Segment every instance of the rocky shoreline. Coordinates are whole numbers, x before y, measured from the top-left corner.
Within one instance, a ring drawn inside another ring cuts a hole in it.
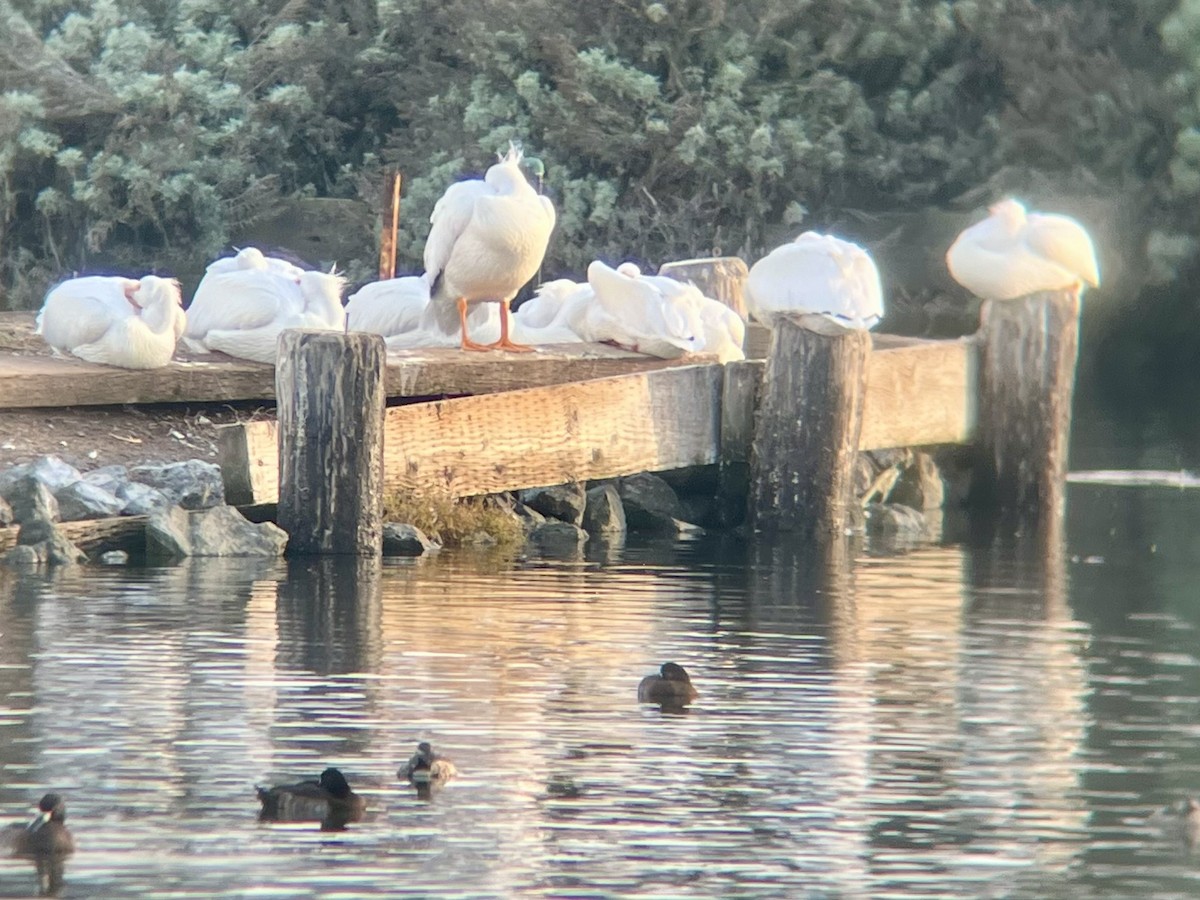
[[[33,566],[96,562],[111,564],[128,562],[129,555],[116,538],[110,546],[101,541],[87,554],[63,534],[62,523],[145,515],[145,559],[164,562],[189,557],[280,557],[287,547],[287,533],[271,522],[251,522],[238,508],[226,505],[219,466],[199,459],[104,466],[83,472],[52,454],[0,471],[0,528],[17,528],[16,543],[0,556],[0,565]],[[715,466],[657,474],[644,473],[587,484],[564,484],[493,495],[483,501],[513,519],[524,536],[524,552],[549,556],[577,556],[589,539],[620,544],[629,532],[644,532],[676,539],[737,527],[741,509],[719,494]],[[961,501],[960,479],[947,479],[931,455],[920,451],[897,450],[860,454],[855,493],[862,499],[863,517],[855,524],[869,534],[912,542],[937,539],[943,507]],[[384,529],[384,556],[419,556],[439,550],[442,545],[409,522],[387,522]],[[494,537],[480,532],[467,543],[495,544]]]

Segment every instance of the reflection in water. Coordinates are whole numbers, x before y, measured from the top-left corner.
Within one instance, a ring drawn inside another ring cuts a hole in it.
[[[602,557],[514,564],[471,554],[402,563],[352,560],[208,561],[157,569],[80,568],[44,574],[0,572],[0,806],[15,818],[46,789],[69,795],[79,848],[66,875],[65,896],[231,895],[318,896],[1010,896],[1179,895],[1196,882],[1187,853],[1148,824],[1151,810],[1200,790],[1200,670],[1194,564],[1169,512],[1149,504],[1139,527],[1172,531],[1114,545],[1102,502],[1073,491],[1071,540],[989,549],[925,545],[896,556],[865,556],[850,542],[816,556],[802,546],[717,540],[608,549]],[[337,766],[367,803],[364,819],[333,835],[313,823],[260,825],[253,785],[292,782]],[[682,711],[637,703],[638,682],[667,659],[685,666],[700,695]],[[422,740],[454,759],[460,776],[433,793],[397,780],[396,770]],[[0,860],[0,896],[33,889],[28,862]]]

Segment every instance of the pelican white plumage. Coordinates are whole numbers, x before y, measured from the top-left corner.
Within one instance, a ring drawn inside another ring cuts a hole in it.
[[[179,282],[148,274],[137,280],[120,277],[89,276],[67,280],[49,291],[37,319],[36,330],[57,353],[74,355],[87,361],[134,369],[158,368],[167,364],[173,356],[178,339],[184,330],[186,318],[182,308]]]
[[[1098,287],[1101,279],[1092,239],[1079,222],[1065,215],[1028,212],[1022,203],[1010,198],[991,205],[987,218],[965,229],[955,240],[946,255],[947,266],[955,280],[976,295],[986,300],[1010,300],[1041,291],[1070,290],[1082,292],[1084,285]]]
[[[810,231],[801,234],[791,242],[776,248],[755,263],[750,269],[745,292],[748,311],[759,322],[771,326],[778,315],[786,313],[808,313],[825,315],[844,325],[859,328],[872,328],[883,316],[882,290],[878,270],[868,253],[859,245],[834,236]]]
[[[517,341],[532,344],[547,344],[580,342],[585,340],[587,308],[594,300],[594,291],[587,282],[579,283],[566,278],[542,283],[533,297],[523,303],[512,315],[512,334]]]
[[[520,168],[522,153],[516,146],[511,146],[507,154],[488,170],[483,180],[467,180],[452,185],[437,202],[431,216],[431,227],[424,252],[425,269],[432,287],[431,308],[436,315],[439,328],[445,334],[453,334],[457,323],[461,348],[468,350],[498,349],[530,350],[510,339],[508,305],[519,289],[535,275],[543,260],[556,217],[552,202],[532,188]],[[468,337],[468,307],[487,301],[500,304],[500,339],[490,344],[477,343]]]
[[[609,341],[636,351],[664,358],[675,358],[686,353],[713,352],[723,361],[745,358],[741,347],[745,328],[739,316],[719,302],[706,297],[695,286],[664,276],[643,275],[635,264],[625,262],[615,270],[597,259],[588,266],[588,282],[594,293],[594,301],[588,305],[581,330],[586,340]]]
[[[263,268],[235,268],[207,272],[197,289],[188,312],[188,325],[184,338],[192,348],[201,352],[216,351],[240,358],[274,364],[276,357],[276,346],[279,333],[289,327],[339,331],[345,328],[345,311],[340,299],[345,279],[334,273],[299,270],[295,278],[284,275],[268,266]]]
[[[458,346],[460,336],[444,334],[438,326],[437,316],[430,306],[431,297],[428,276],[406,276],[369,283],[350,296],[346,304],[347,330],[372,332],[383,335],[390,349],[403,349],[427,347]],[[473,333],[495,339],[499,333],[499,310],[485,304],[470,311],[468,319]]]

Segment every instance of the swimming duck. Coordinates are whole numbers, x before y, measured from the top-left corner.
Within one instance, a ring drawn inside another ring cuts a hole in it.
[[[947,251],[946,262],[951,274],[958,283],[985,300],[1011,300],[1037,292],[1062,290],[1081,291],[1085,285],[1099,287],[1100,279],[1095,252],[1090,236],[1079,222],[1064,215],[1027,212],[1021,203],[1013,199],[1005,199],[991,206],[988,217],[963,231]]]
[[[638,688],[638,702],[649,702],[667,706],[683,706],[698,698],[698,693],[692,685],[685,669],[676,663],[668,662],[661,665],[660,674],[649,675],[642,679]]]
[[[751,267],[746,284],[745,295],[748,312],[761,323],[771,327],[777,315],[788,313],[808,313],[825,315],[846,326],[871,329],[883,316],[883,304],[880,277],[875,264],[865,249],[855,243],[810,230],[801,234],[791,242],[774,249]]]
[[[443,782],[448,781],[457,775],[457,770],[451,761],[435,753],[429,742],[420,742],[416,752],[397,772],[398,778],[415,783]]]
[[[259,820],[285,822],[308,821],[321,821],[324,828],[333,829],[344,827],[345,823],[361,821],[365,813],[366,801],[352,791],[345,777],[337,768],[325,768],[318,780],[305,781],[290,785],[265,788],[256,786],[257,796],[262,805]]]
[[[148,275],[137,280],[121,277],[89,276],[67,280],[48,292],[37,318],[36,329],[57,354],[71,354],[87,361],[134,369],[146,369],[164,366],[170,361],[186,324],[179,283],[173,279]]]
[[[47,793],[39,801],[35,818],[28,825],[16,824],[6,828],[6,837],[10,841],[13,854],[18,856],[33,857],[64,856],[73,853],[75,848],[72,836],[65,823],[66,809],[64,799],[58,793]]]
[[[345,311],[340,300],[345,281],[339,274],[300,269],[285,261],[266,258],[261,262],[248,248],[239,253],[234,264],[219,260],[210,265],[196,290],[189,308],[185,340],[196,352],[219,351],[235,357],[273,364],[276,358],[278,336],[284,329],[299,328],[342,331],[345,326]],[[245,255],[250,259],[244,267],[235,262]]]
[[[520,288],[538,273],[557,217],[552,203],[530,185],[521,169],[522,151],[511,144],[508,153],[487,171],[484,178],[462,181],[451,186],[436,203],[430,219],[431,227],[424,251],[424,264],[432,289],[431,304],[442,332],[450,335],[458,328],[462,350],[504,349],[524,352],[533,348],[514,342],[510,336],[509,304]],[[486,345],[469,338],[467,317],[470,306],[491,301],[500,305],[500,339]]]

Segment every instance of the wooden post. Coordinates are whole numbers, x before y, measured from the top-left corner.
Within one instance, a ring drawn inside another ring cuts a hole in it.
[[[727,363],[723,367],[717,500],[717,514],[720,524],[725,527],[735,527],[744,520],[749,479],[749,452],[754,432],[755,413],[765,364],[757,360],[744,360]]]
[[[751,479],[748,510],[750,523],[756,531],[799,531],[821,539],[842,535],[849,522],[853,503],[853,469],[861,432],[866,381],[866,365],[872,339],[865,330],[845,328],[821,316],[783,316],[775,326],[765,372],[751,456]]]
[[[279,487],[278,524],[289,533],[289,553],[326,553],[368,556],[382,553],[383,427],[386,401],[385,382],[386,346],[380,335],[356,332],[286,330],[280,336],[276,377],[279,447]]]
[[[380,242],[379,275],[380,281],[394,278],[397,249],[397,240],[402,176],[401,172],[394,172],[388,178],[390,190],[385,190],[385,195],[390,198],[390,204],[384,216]]]
[[[739,257],[715,257],[668,262],[660,267],[659,274],[696,286],[705,296],[723,303],[735,311],[745,320],[748,316],[743,291],[748,272],[747,264]]]
[[[971,491],[971,506],[979,505],[995,515],[998,527],[1017,532],[1028,526],[1038,528],[1050,526],[1064,514],[1070,422],[1078,344],[1080,303],[1077,293],[1066,291],[1034,294],[1017,300],[987,302],[982,311],[978,413],[978,458]]]

